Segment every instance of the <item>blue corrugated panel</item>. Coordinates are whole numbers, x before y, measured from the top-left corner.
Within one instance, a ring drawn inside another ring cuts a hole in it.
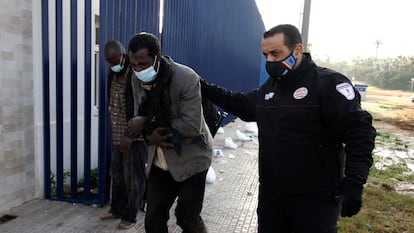
[[[261,42],[265,27],[254,0],[208,0],[185,0],[179,1],[165,0],[162,36],[162,50],[165,55],[169,55],[178,62],[188,65],[197,71],[202,77],[211,83],[215,83],[230,90],[246,92],[259,86],[262,62]],[[230,121],[235,116],[229,116],[224,122]]]
[[[158,36],[159,34],[159,16],[160,0],[154,0],[101,0],[101,5],[105,6],[104,12],[100,13],[101,22],[100,23],[101,31],[104,26],[106,32],[103,38],[99,41],[102,46],[109,40],[120,40],[126,47],[130,39],[133,35],[141,31],[145,31],[150,32]],[[105,18],[105,22],[101,20]]]
[[[172,56],[174,60],[188,65],[195,69],[202,77],[210,82],[215,83],[232,90],[245,91],[258,87],[260,78],[261,54],[261,43],[263,32],[266,30],[254,0],[208,0],[185,0],[179,1],[165,0],[162,42],[163,54]]]
[[[111,152],[110,147],[106,146],[112,143],[107,143],[110,138],[108,134],[107,125],[108,121],[107,117],[106,82],[108,68],[104,59],[103,48],[107,41],[112,40],[119,40],[127,48],[130,38],[138,32],[143,31],[147,31],[159,36],[159,18],[160,0],[100,0],[100,29],[99,42],[100,46],[99,77],[99,132],[98,147],[99,159],[99,198],[103,204],[105,198],[104,194],[105,180],[106,179],[104,170],[108,168],[107,163]]]

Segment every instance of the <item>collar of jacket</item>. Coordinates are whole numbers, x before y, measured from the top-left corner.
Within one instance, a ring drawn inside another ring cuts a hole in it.
[[[160,61],[160,67],[159,67],[157,76],[154,81],[148,83],[142,84],[140,85],[144,87],[144,89],[151,90],[154,86],[155,88],[155,83],[158,83],[164,81],[167,77],[171,75],[171,65],[174,61],[168,56],[162,55]],[[147,88],[150,87],[152,88]]]
[[[294,83],[303,78],[308,72],[308,71],[316,66],[314,62],[313,62],[310,54],[308,53],[303,53],[303,57],[301,62],[299,66],[295,69],[289,72],[284,76],[281,77],[277,79],[277,81],[287,83]]]

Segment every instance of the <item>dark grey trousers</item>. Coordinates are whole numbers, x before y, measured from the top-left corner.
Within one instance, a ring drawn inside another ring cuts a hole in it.
[[[112,156],[110,172],[112,180],[112,189],[111,208],[110,212],[114,215],[120,216],[121,220],[125,220],[131,222],[136,222],[136,216],[144,197],[146,184],[145,164],[147,160],[147,145],[142,141],[136,141],[131,144],[129,151],[125,153],[120,152],[117,148],[117,146],[114,146]]]
[[[148,181],[147,206],[145,221],[145,227],[146,233],[168,233],[167,222],[169,218],[169,212],[177,197],[177,203],[175,212],[177,223],[182,229],[184,233],[207,233],[204,223],[200,215],[203,203],[207,170],[194,175],[183,182],[176,182],[168,171],[164,171],[153,165]]]

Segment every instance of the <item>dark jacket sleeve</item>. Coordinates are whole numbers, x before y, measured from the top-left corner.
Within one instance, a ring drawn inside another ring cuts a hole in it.
[[[205,81],[206,80],[200,79],[202,96],[208,99],[216,105],[222,107],[226,111],[231,114],[239,117],[245,121],[255,121],[255,106],[257,90],[254,90],[245,94],[240,92],[233,92],[214,84],[210,84]]]
[[[338,73],[334,73],[321,79],[323,92],[322,97],[322,114],[332,132],[337,138],[341,142],[345,144],[346,161],[345,166],[345,176],[359,177],[365,182],[368,176],[369,170],[373,163],[372,153],[375,143],[376,131],[372,124],[372,116],[366,111],[361,109],[359,92],[354,87],[346,77]]]

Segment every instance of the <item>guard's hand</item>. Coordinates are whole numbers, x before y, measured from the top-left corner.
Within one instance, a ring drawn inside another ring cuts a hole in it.
[[[139,135],[144,127],[146,118],[141,116],[138,116],[131,118],[128,122],[127,128],[127,132],[129,136],[135,137]]]
[[[341,191],[343,196],[341,214],[342,217],[350,217],[356,214],[360,211],[362,204],[362,200],[363,184],[360,184],[346,178],[345,177],[342,183]]]
[[[165,134],[161,133],[163,132],[168,128],[160,127],[159,127],[154,130],[153,130],[151,134],[145,137],[146,140],[149,145],[155,145],[163,147],[169,149],[173,149],[174,147],[175,146],[171,143],[170,143],[166,141],[174,135],[170,132],[169,132]]]
[[[122,136],[120,140],[120,143],[118,147],[118,150],[123,153],[126,153],[129,149],[132,142],[132,139],[131,138],[126,136]]]

